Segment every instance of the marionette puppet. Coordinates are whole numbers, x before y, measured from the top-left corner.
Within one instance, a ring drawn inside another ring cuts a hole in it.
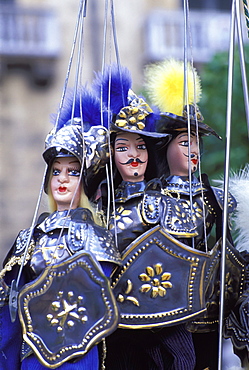
[[[222,231],[223,190],[210,186],[207,175],[203,174],[198,179],[194,174],[198,169],[200,174],[200,160],[202,141],[202,137],[211,134],[218,136],[210,127],[205,124],[197,105],[200,95],[200,80],[195,70],[188,65],[188,103],[184,107],[184,66],[182,62],[174,60],[168,60],[156,65],[148,66],[146,71],[147,89],[153,103],[157,105],[163,113],[161,113],[161,119],[157,121],[157,131],[172,134],[170,142],[161,150],[157,151],[160,174],[160,179],[151,182],[145,190],[150,193],[150,189],[162,194],[161,202],[166,205],[161,220],[161,225],[171,236],[175,244],[180,241],[197,251],[203,252],[213,260],[208,270],[204,271],[205,277],[203,285],[199,285],[199,289],[204,295],[205,304],[207,309],[200,318],[188,323],[188,329],[193,332],[196,355],[196,369],[217,369],[218,343],[219,289],[219,266]],[[227,233],[226,264],[225,315],[227,316],[242,293],[245,284],[244,277],[246,262],[242,255],[234,248],[229,226]],[[229,194],[228,204],[229,218],[236,207],[236,202],[233,196]],[[215,238],[216,244],[209,242],[209,237],[214,226],[216,230]],[[195,288],[192,292],[191,302],[196,301]],[[196,268],[196,275],[198,273],[199,264]]]
[[[122,266],[112,274],[112,286],[120,312],[120,328],[107,338],[106,369],[113,369],[190,369],[194,369],[195,357],[192,336],[180,322],[164,329],[167,314],[164,307],[167,288],[171,289],[170,274],[163,270],[162,260],[165,256],[165,251],[158,245],[162,243],[156,238],[161,235],[154,233],[155,225],[160,224],[157,216],[159,206],[150,202],[144,191],[150,178],[156,175],[155,151],[168,142],[169,136],[163,138],[160,133],[155,133],[155,121],[161,117],[156,113],[152,112],[145,101],[134,94],[131,90],[131,80],[126,69],[120,66],[118,70],[112,66],[111,72],[107,71],[102,80],[100,76],[93,84],[95,89],[101,86],[104,102],[110,93],[110,105],[113,117],[110,127],[113,152],[113,166],[115,190],[115,208],[109,222],[109,228],[117,237],[118,245],[122,259]],[[151,218],[147,211],[149,208],[151,212]],[[161,226],[156,227],[156,233]],[[122,86],[119,86],[121,78]]]
[[[99,94],[102,90],[103,100],[107,107],[108,102],[109,88],[111,97],[110,104],[112,119],[109,129],[111,134],[110,141],[113,155],[112,158],[112,164],[113,180],[115,192],[115,210],[109,222],[109,229],[113,231],[117,235],[119,252],[121,252],[138,236],[148,229],[149,225],[144,223],[139,210],[137,206],[141,201],[145,187],[148,181],[155,177],[157,173],[155,165],[155,149],[165,144],[168,140],[169,135],[154,132],[154,124],[156,115],[143,98],[139,98],[131,89],[132,83],[130,72],[126,67],[114,65],[106,66],[106,70],[103,76],[99,74],[93,84],[94,91]],[[111,77],[110,88],[108,82]]]
[[[43,154],[47,167],[44,184],[44,189],[49,198],[52,214],[41,214],[33,230],[27,229],[20,232],[5,262],[1,275],[1,321],[1,369],[44,369],[48,368],[73,369],[99,369],[100,365],[97,344],[116,328],[118,320],[117,307],[111,291],[108,278],[114,266],[120,263],[119,254],[114,244],[112,234],[107,229],[102,227],[95,210],[87,199],[89,195],[88,180],[94,177],[100,168],[106,164],[109,159],[107,131],[100,123],[100,103],[93,95],[83,90],[76,100],[74,112],[72,119],[72,97],[69,98],[61,112],[57,125],[46,138],[46,148]],[[8,305],[8,286],[12,279],[16,279],[21,259],[25,257],[25,263],[21,276],[21,288],[18,298],[18,310],[21,327],[18,319],[11,323]],[[31,241],[27,247],[28,234],[32,233]],[[28,253],[23,253],[28,246]]]

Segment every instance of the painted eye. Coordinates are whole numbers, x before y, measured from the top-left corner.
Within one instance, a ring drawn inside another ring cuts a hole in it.
[[[58,176],[60,173],[61,172],[57,169],[53,169],[52,174],[54,176]]]
[[[179,143],[181,144],[179,145],[187,147],[189,146],[189,142],[187,141],[183,141]]]
[[[69,169],[68,174],[72,176],[78,176],[76,177],[80,176],[80,170],[72,169],[74,170],[70,170]]]
[[[140,144],[139,146],[138,144],[138,149],[142,150],[146,150],[147,149],[145,144]]]
[[[125,146],[121,146],[123,147],[117,147],[116,150],[118,152],[122,152],[127,151],[127,147]]]

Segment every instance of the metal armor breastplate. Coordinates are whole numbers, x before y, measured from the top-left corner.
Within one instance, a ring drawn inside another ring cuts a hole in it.
[[[216,214],[214,206],[210,201],[207,195],[208,193],[206,187],[193,176],[191,185],[192,197],[192,210],[189,196],[190,192],[190,182],[183,177],[175,176],[171,176],[162,182],[162,189],[161,191],[164,196],[165,212],[163,219],[163,226],[166,230],[177,238],[184,240],[184,242],[191,246],[192,244],[189,238],[194,237],[194,244],[196,249],[205,250],[203,242],[206,233],[207,240],[216,219]]]
[[[143,190],[145,186],[144,182],[140,183],[135,183],[123,182],[117,190],[115,202],[115,223],[114,220],[114,215],[111,216],[109,224],[109,230],[114,233],[114,229],[117,234],[118,246],[120,252],[122,252],[126,247],[128,245],[141,234],[148,230],[149,225],[145,223],[142,217],[141,212],[141,206],[143,194]]]
[[[59,237],[60,233],[60,230],[55,230],[57,231],[52,232],[52,235],[44,234],[37,240],[35,249],[30,262],[31,267],[37,276],[49,265],[59,263],[72,255],[67,247],[67,235],[61,235],[59,245],[58,242]]]
[[[41,224],[36,227],[34,238],[36,240],[35,247],[31,260],[31,266],[37,276],[43,271],[46,266],[61,262],[78,251],[82,250],[89,251],[95,255],[98,261],[107,261],[115,263],[120,263],[120,259],[114,244],[112,234],[107,230],[94,224],[90,218],[91,214],[90,211],[83,209],[79,209],[74,212],[77,212],[77,217],[66,217],[67,211],[54,213],[45,219]]]

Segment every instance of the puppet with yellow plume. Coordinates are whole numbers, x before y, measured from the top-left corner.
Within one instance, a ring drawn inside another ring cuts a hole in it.
[[[160,117],[157,123],[157,131],[173,135],[171,139],[164,148],[156,152],[159,179],[153,180],[147,185],[146,191],[152,193],[156,191],[167,205],[165,212],[160,221],[162,228],[171,235],[171,239],[176,244],[180,241],[185,244],[185,248],[195,249],[196,253],[200,252],[209,257],[214,257],[209,283],[206,275],[205,282],[199,286],[199,291],[203,296],[205,303],[205,311],[197,318],[187,323],[187,328],[192,334],[196,357],[196,369],[217,369],[218,328],[219,312],[219,256],[222,238],[223,216],[223,202],[224,194],[222,189],[210,186],[207,175],[203,174],[198,178],[194,175],[198,169],[201,174],[200,161],[200,144],[202,137],[211,134],[219,138],[215,131],[203,122],[203,118],[197,105],[201,96],[201,88],[200,79],[196,71],[190,64],[185,68],[184,63],[170,59],[157,64],[148,66],[145,71],[147,91],[152,103],[161,110]],[[226,262],[226,277],[231,276],[232,280],[226,282],[225,303],[225,316],[229,315],[239,296],[239,288],[243,278],[243,273],[241,267],[246,265],[243,258],[234,247],[228,223],[226,245],[228,258]],[[236,201],[230,193],[229,195],[228,219],[236,207]],[[172,210],[178,210],[181,206],[184,210],[183,214],[177,211],[172,219]],[[202,276],[200,270],[196,269],[196,276]],[[173,232],[168,229],[173,224],[174,228]],[[241,262],[238,269],[237,261]],[[213,237],[209,238],[212,232]],[[184,225],[184,230],[180,228]],[[213,230],[216,230],[215,236]]]

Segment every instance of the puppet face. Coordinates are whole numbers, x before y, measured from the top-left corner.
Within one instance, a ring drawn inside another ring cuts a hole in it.
[[[80,185],[78,186],[80,176],[80,172],[81,166],[78,160],[74,157],[59,157],[55,159],[52,168],[52,175],[50,185],[52,196],[56,203],[58,211],[68,210],[71,205],[71,209],[75,209],[79,206],[81,191],[82,190]],[[74,197],[73,203],[71,204],[73,198]]]
[[[141,136],[134,133],[130,133],[122,132],[117,134],[114,145],[114,160],[117,168],[123,180],[133,182],[143,181],[148,161],[148,153],[145,142]]]
[[[170,175],[188,176],[189,170],[188,171],[189,163],[189,156],[188,149],[189,143],[188,138],[188,134],[185,132],[180,134],[169,143],[167,153],[167,159],[169,166],[170,171]],[[191,133],[190,138],[190,152],[191,157],[190,161],[191,167],[191,173],[195,172],[198,168],[199,154],[197,139],[195,135]]]

